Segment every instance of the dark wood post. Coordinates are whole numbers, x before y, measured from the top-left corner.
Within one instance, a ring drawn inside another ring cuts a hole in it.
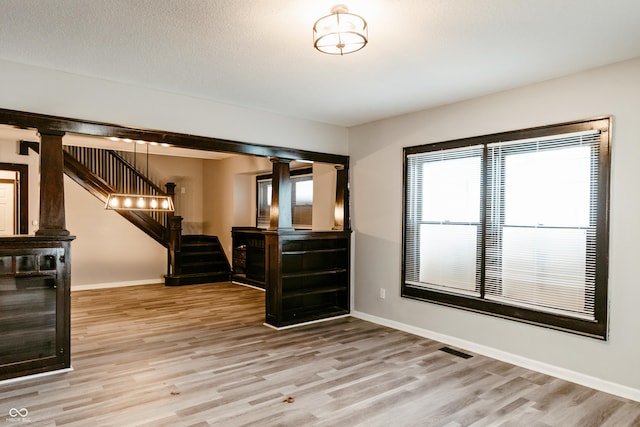
[[[269,230],[275,230],[292,229],[292,216],[291,193],[290,170],[290,160],[278,158],[270,158],[272,165],[272,195],[270,213],[270,223]]]
[[[175,208],[176,204],[175,203],[175,192],[176,184],[172,182],[167,182],[165,185],[166,192],[167,194],[172,200]],[[170,219],[173,215],[174,217],[174,212],[168,212],[168,216]]]
[[[348,169],[343,165],[336,165],[336,183],[334,219],[334,230],[343,230],[348,229]]]
[[[67,236],[71,233],[66,229],[64,194],[64,162],[62,146],[62,138],[65,133],[38,129],[41,137],[40,150],[40,195],[39,218],[39,228],[36,232],[35,235],[58,236]]]
[[[177,275],[181,273],[181,263],[176,260],[180,256],[181,248],[181,232],[182,216],[169,216],[168,237],[168,275]]]

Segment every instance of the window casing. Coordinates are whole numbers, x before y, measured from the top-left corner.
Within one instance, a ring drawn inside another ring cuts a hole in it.
[[[608,228],[610,117],[405,148],[403,254],[402,296],[461,308],[605,339],[607,334]]]
[[[311,167],[303,169],[292,170],[290,179],[291,185],[292,224],[294,228],[308,229],[312,229],[313,183],[313,175]],[[256,177],[257,199],[257,228],[268,228],[270,221],[270,215],[272,183],[272,179],[271,175],[264,175]]]

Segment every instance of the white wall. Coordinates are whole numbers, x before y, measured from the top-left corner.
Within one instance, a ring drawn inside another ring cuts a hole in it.
[[[65,191],[65,215],[67,228],[76,238],[71,245],[72,262],[71,281],[71,289],[87,289],[93,287],[116,286],[143,283],[163,283],[167,268],[167,250],[161,245],[123,218],[117,212],[104,209],[104,203],[89,193],[65,175],[64,183]]]
[[[217,235],[228,257],[231,262],[232,247],[231,228],[238,226],[250,227],[255,226],[256,197],[255,192],[255,178],[256,174],[270,173],[272,164],[267,158],[252,156],[235,156],[221,160],[205,160],[203,179],[204,195],[204,226],[205,234]]]
[[[365,317],[430,334],[483,351],[532,364],[604,388],[611,387],[614,392],[640,399],[640,338],[639,334],[640,312],[637,308],[640,298],[640,262],[636,259],[640,253],[640,191],[640,138],[637,131],[640,117],[640,58],[572,76],[426,111],[364,125],[350,130],[352,216],[355,233],[354,277],[355,309]],[[400,297],[402,216],[402,183],[403,147],[594,117],[613,114],[612,177],[610,220],[610,338],[607,342]],[[380,288],[387,288],[386,299],[378,299]]]
[[[0,107],[9,109],[132,126],[234,140],[244,142],[293,148],[336,154],[347,154],[348,133],[345,128],[301,119],[290,118],[260,111],[220,104],[202,99],[134,86],[6,61],[0,59]]]

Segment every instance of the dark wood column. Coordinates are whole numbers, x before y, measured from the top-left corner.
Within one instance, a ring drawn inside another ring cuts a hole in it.
[[[176,184],[172,182],[167,182],[165,185],[165,189],[167,194],[172,200],[174,204],[174,209],[176,205],[175,194],[175,192]],[[176,213],[173,211],[167,213],[168,217],[169,218],[173,217]]]
[[[292,216],[291,193],[290,170],[290,160],[274,157],[270,159],[272,163],[272,193],[270,213],[270,223],[269,230],[273,230],[292,229]]]
[[[49,236],[67,236],[71,233],[66,229],[65,214],[64,191],[64,165],[62,145],[62,137],[66,133],[62,132],[43,130],[38,129],[41,137],[40,150],[40,195],[39,218],[39,228],[35,234]]]
[[[343,165],[336,165],[336,193],[334,219],[334,230],[349,230],[348,194],[348,169]]]

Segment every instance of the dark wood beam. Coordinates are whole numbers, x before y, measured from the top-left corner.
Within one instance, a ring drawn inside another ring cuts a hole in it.
[[[48,129],[50,131],[64,132],[95,136],[127,138],[134,140],[143,140],[152,142],[165,143],[177,147],[208,151],[214,151],[270,157],[287,158],[293,160],[308,160],[327,163],[344,164],[348,163],[348,156],[331,154],[273,146],[261,145],[224,139],[184,134],[159,130],[136,128],[114,124],[81,120],[5,109],[0,109],[0,124],[4,124],[24,128]]]

